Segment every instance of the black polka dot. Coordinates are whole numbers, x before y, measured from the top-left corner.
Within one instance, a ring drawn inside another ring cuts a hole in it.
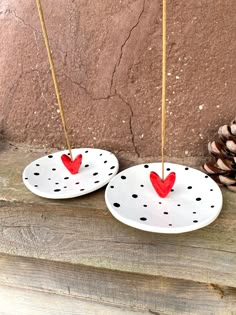
[[[172,224],[169,224],[169,226],[172,226]]]
[[[113,207],[117,207],[117,208],[121,206],[119,205],[121,204],[117,203],[112,204],[115,206]]]
[[[95,176],[99,174],[96,172],[92,174],[94,175],[92,176]]]
[[[107,160],[105,160],[104,163],[105,165],[107,162]]]
[[[187,189],[192,189],[192,186],[188,186]]]
[[[171,189],[171,192],[175,191],[173,190],[175,189]]]
[[[162,212],[166,215],[168,215],[168,212]]]
[[[186,166],[185,170],[189,170],[188,166],[187,168]]]
[[[85,153],[88,153],[90,151],[86,150]]]
[[[194,214],[196,214],[195,210],[193,213]]]
[[[144,217],[141,217],[140,220],[142,221],[146,221],[148,219]]]
[[[113,173],[109,173],[108,176],[114,175],[113,174]]]
[[[94,183],[99,183],[99,181],[95,181]]]
[[[38,187],[38,185],[34,185],[34,187]]]
[[[143,207],[147,207],[146,203],[145,205],[144,203]]]
[[[134,194],[131,196],[134,198],[138,198],[138,195]]]
[[[48,178],[48,180],[51,180],[51,178]]]
[[[75,184],[77,185],[81,183],[77,182]]]
[[[80,191],[84,191],[86,189],[80,189]]]
[[[102,154],[101,152],[100,156],[104,155]]]
[[[206,178],[210,177],[206,175],[205,178]]]
[[[65,180],[69,179],[69,177],[64,177]]]
[[[162,202],[159,202],[159,204],[162,204]]]
[[[54,192],[60,192],[62,190],[60,189],[55,189]]]
[[[56,171],[56,168],[52,168],[52,171]]]
[[[87,163],[85,166],[86,168],[90,166],[88,165]]]
[[[179,204],[177,204],[177,206],[182,206]]]
[[[41,166],[38,164],[36,164],[36,166]]]
[[[126,179],[126,176],[121,176],[121,179],[124,179],[122,180]]]
[[[39,173],[34,173],[35,176],[39,176],[41,174]]]
[[[210,191],[213,191],[213,189],[210,189]]]
[[[144,185],[140,185],[140,187],[144,187]]]
[[[212,205],[211,208],[214,208],[214,205]]]
[[[110,186],[110,188],[114,189],[114,186]]]
[[[149,168],[149,165],[144,165],[144,168]]]
[[[165,170],[169,171],[172,169],[168,168]]]
[[[198,220],[194,220],[193,223],[198,223]]]
[[[59,185],[58,181],[56,184],[55,182],[55,185]]]
[[[27,176],[25,179],[26,180],[28,180]]]
[[[196,198],[196,201],[201,201],[201,198],[197,197],[199,198]]]
[[[64,186],[64,188],[67,188],[67,186]]]
[[[111,168],[110,166],[110,169],[114,169],[115,167],[116,166],[112,166]]]
[[[53,158],[53,155],[49,155],[48,158]]]
[[[70,153],[67,153],[68,156],[70,156]]]

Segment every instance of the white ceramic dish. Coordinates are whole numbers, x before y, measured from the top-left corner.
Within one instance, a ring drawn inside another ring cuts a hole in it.
[[[151,232],[166,233],[180,233],[192,231],[206,226],[215,220],[221,211],[223,201],[221,191],[217,184],[207,175],[195,169],[181,165],[169,163],[165,163],[165,177],[171,172],[176,172],[176,181],[172,190],[166,198],[160,198],[155,191],[148,176],[152,170],[161,175],[161,163],[151,163],[134,166],[123,171],[114,177],[110,182],[106,189],[105,196],[107,206],[115,218],[124,223],[135,228]]]
[[[117,173],[119,166],[118,160],[113,153],[103,150],[90,148],[72,149],[73,158],[79,154],[82,154],[83,158],[79,173],[74,175],[71,174],[63,164],[60,157],[64,154],[68,154],[68,151],[60,151],[38,159],[29,164],[25,169],[23,173],[23,182],[30,191],[39,196],[52,199],[61,199],[77,197],[90,193],[106,185]]]

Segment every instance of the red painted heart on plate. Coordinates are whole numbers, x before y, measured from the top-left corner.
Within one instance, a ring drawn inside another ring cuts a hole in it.
[[[158,174],[153,171],[151,172],[150,173],[150,178],[152,185],[157,193],[161,198],[165,198],[168,195],[172,188],[175,182],[176,178],[176,174],[173,172],[170,173],[165,179],[166,180],[162,180]]]
[[[69,171],[72,174],[76,174],[80,171],[79,170],[82,163],[82,154],[80,154],[72,161],[70,157],[68,155],[64,154],[61,157],[61,159],[64,165]]]

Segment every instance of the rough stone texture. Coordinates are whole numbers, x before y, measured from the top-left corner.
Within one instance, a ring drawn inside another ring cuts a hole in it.
[[[48,29],[71,138],[74,146],[96,146],[130,154],[137,157],[158,157],[160,153],[161,59],[161,0],[75,0],[43,1]],[[236,82],[236,63],[235,59],[236,45],[236,2],[232,0],[225,1],[217,0],[189,0],[185,2],[173,0],[168,0],[168,56],[167,137],[166,154],[171,157],[200,156],[206,154],[208,140],[212,138],[221,124],[227,123],[234,118],[236,97],[234,90]],[[6,139],[51,147],[63,147],[65,142],[62,131],[45,49],[38,18],[35,1],[11,0],[1,0],[0,5],[0,131]]]

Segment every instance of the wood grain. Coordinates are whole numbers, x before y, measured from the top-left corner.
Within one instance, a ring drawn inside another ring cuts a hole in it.
[[[118,222],[105,210],[95,210],[90,208],[58,206],[47,204],[43,205],[1,202],[0,207],[0,252],[20,256],[31,257],[86,265],[110,269],[154,275],[219,284],[226,286],[236,286],[236,248],[232,246],[232,241],[235,236],[232,226],[225,226],[225,232],[222,228],[223,241],[219,239],[212,240],[205,246],[206,242],[203,238],[203,232],[195,232],[198,236],[192,239],[192,243],[183,239],[187,235],[167,237],[143,232],[128,227]],[[225,250],[221,249],[227,244],[229,248]],[[209,235],[206,228],[205,236]]]
[[[8,287],[0,287],[1,307],[0,314],[3,315],[63,315],[122,315],[126,314],[129,315],[150,315],[150,312],[134,311],[129,310],[124,307],[122,308],[117,308],[109,305],[105,305],[96,303],[89,301],[85,301],[77,299],[70,297],[61,296],[53,294],[38,292],[31,291]]]
[[[46,302],[47,298],[43,298],[43,294],[52,294],[73,299],[71,303],[76,299],[86,302],[88,305],[94,303],[102,303],[107,307],[111,306],[115,308],[125,308],[128,314],[128,310],[153,314],[231,314],[231,312],[236,311],[236,289],[209,284],[210,285],[195,282],[158,277],[112,271],[95,268],[90,268],[83,266],[19,257],[13,257],[5,255],[0,255],[0,287],[16,287],[22,290],[22,296],[26,291],[28,296],[32,295],[28,291],[37,291],[42,300]],[[53,303],[53,299],[49,304],[51,309]]]

